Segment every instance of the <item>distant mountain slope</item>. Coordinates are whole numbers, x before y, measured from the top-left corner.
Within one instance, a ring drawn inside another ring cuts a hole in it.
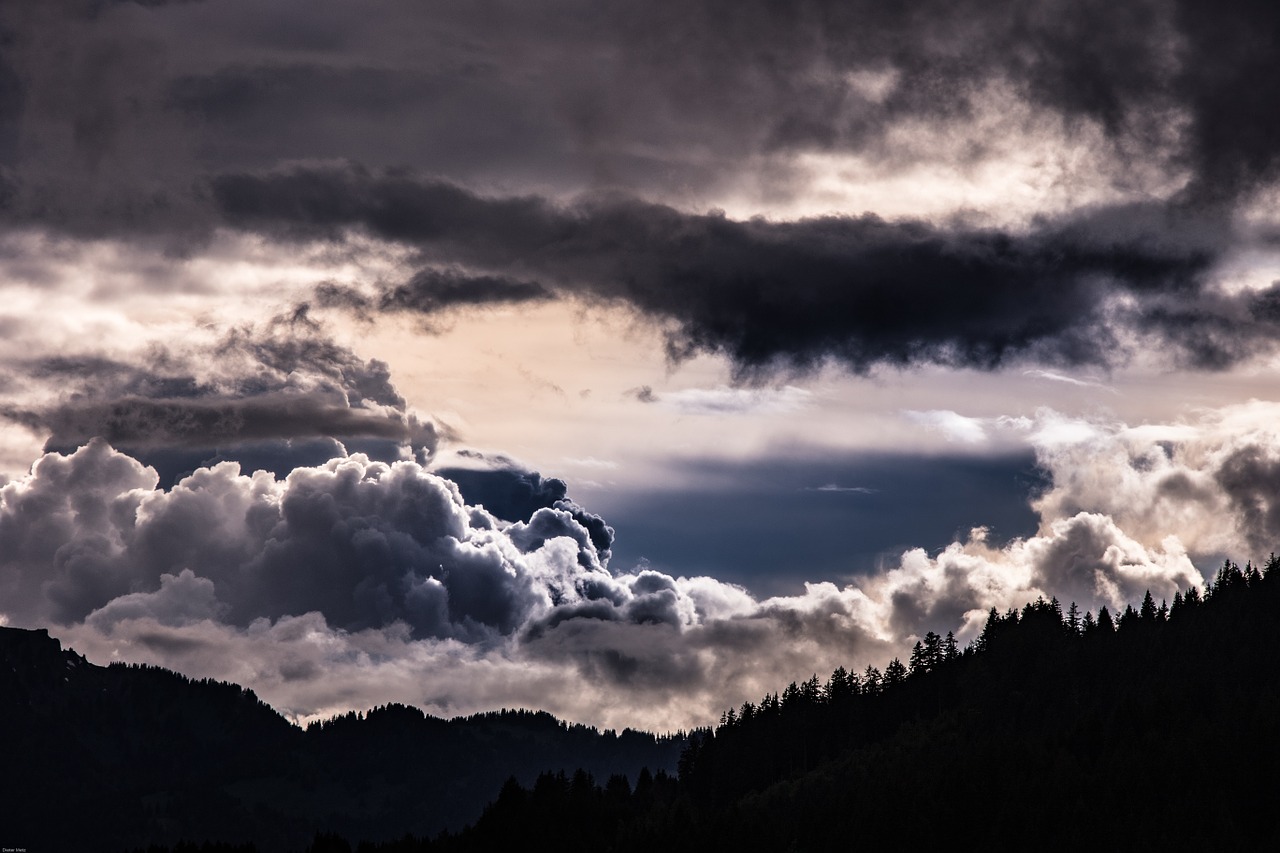
[[[0,777],[0,845],[43,851],[106,851],[188,840],[252,841],[263,851],[298,849],[309,843],[317,829],[368,839],[431,834],[472,821],[511,775],[530,784],[540,771],[585,767],[602,776],[623,772],[634,777],[642,767],[673,770],[684,740],[626,730],[620,734],[564,724],[542,712],[504,711],[445,721],[404,706],[387,706],[300,730],[240,686],[210,681],[196,681],[160,668],[118,665],[95,667],[42,631],[0,628],[0,751],[5,768]]]

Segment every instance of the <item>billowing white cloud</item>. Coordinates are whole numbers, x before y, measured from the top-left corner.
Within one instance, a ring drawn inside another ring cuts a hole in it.
[[[1117,422],[1069,418],[1051,411],[1040,412],[1029,434],[1040,462],[1052,477],[1052,486],[1032,503],[1046,524],[1085,509],[1105,514],[1137,541],[1152,546],[1173,534],[1190,553],[1202,555],[1230,554],[1241,559],[1262,557],[1280,544],[1280,404],[1256,400],[1199,413],[1195,418],[1173,423],[1132,425]]]

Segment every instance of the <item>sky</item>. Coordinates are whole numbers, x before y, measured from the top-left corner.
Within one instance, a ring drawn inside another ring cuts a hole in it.
[[[1095,611],[1199,586],[1224,560],[1263,560],[1280,536],[1280,113],[1280,7],[1257,0],[790,2],[521,0],[5,0],[0,22],[0,625],[44,627],[95,662],[138,661],[243,684],[298,722],[397,700],[445,717],[503,707],[536,707],[584,724],[668,731],[711,723],[727,708],[840,666],[883,666],[930,630],[972,641],[990,611],[1051,597]]]

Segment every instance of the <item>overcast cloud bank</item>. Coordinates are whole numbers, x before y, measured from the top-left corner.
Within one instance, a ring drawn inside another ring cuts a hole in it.
[[[325,285],[303,299],[356,312],[436,312],[568,297],[627,305],[666,331],[671,358],[714,352],[731,358],[741,378],[835,362],[855,370],[926,363],[993,369],[1015,362],[1048,366],[1115,366],[1151,346],[1196,369],[1222,369],[1272,349],[1279,314],[1275,287],[1225,291],[1214,271],[1236,251],[1273,245],[1275,228],[1254,220],[1277,175],[1276,124],[1258,93],[1280,78],[1280,66],[1256,35],[1280,26],[1276,11],[1263,3],[1148,0],[1119,9],[1092,4],[1086,17],[1066,3],[923,3],[907,15],[869,3],[806,2],[782,12],[766,3],[661,3],[594,14],[577,1],[498,5],[482,15],[462,2],[438,4],[429,15],[407,0],[383,0],[356,17],[349,3],[157,3],[17,0],[0,13],[9,48],[0,64],[0,222],[9,227],[199,253],[227,226],[272,240],[343,240],[359,232],[418,253],[401,282]],[[826,176],[860,168],[865,182],[943,166],[956,181],[981,169],[1007,170],[1009,154],[993,138],[1046,147],[1072,166],[1036,163],[1071,200],[1001,225],[960,205],[947,215],[885,218],[860,210],[787,221],[731,219],[688,200],[729,197],[746,185],[775,188],[759,195],[802,196],[814,190],[802,164],[816,158]],[[991,128],[989,114],[1021,117]]]

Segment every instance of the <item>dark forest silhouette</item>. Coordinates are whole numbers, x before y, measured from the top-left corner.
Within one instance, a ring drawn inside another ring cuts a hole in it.
[[[473,825],[435,835],[408,828],[426,792],[408,794],[375,825],[340,827],[317,819],[300,848],[312,853],[446,853],[520,848],[541,837],[563,851],[830,850],[865,844],[905,850],[944,845],[990,849],[1280,849],[1280,824],[1272,813],[1280,755],[1280,675],[1277,617],[1280,612],[1280,557],[1258,568],[1226,562],[1202,595],[1194,587],[1160,604],[1150,596],[1114,617],[1105,607],[1095,614],[1042,599],[1002,614],[992,609],[981,636],[962,650],[951,635],[925,634],[908,658],[854,673],[838,668],[825,682],[816,677],[726,712],[716,727],[691,734],[674,773],[566,768],[510,775]],[[204,711],[187,703],[170,712],[166,732],[235,722],[234,738],[259,738],[260,750],[221,752],[216,728],[207,730],[205,764],[174,754],[174,768],[157,764],[135,787],[138,792],[174,788],[173,772],[204,799],[167,811],[189,838],[221,839],[230,843],[148,849],[206,853],[270,849],[284,839],[217,832],[219,809],[245,809],[247,754],[271,767],[328,760],[374,785],[364,791],[352,782],[341,794],[319,782],[290,791],[309,804],[297,814],[323,815],[338,802],[371,802],[383,795],[411,750],[404,725],[471,727],[506,720],[522,738],[537,730],[572,733],[545,714],[508,713],[445,724],[401,706],[339,719],[303,734],[237,687],[193,682],[157,669],[111,669],[140,675],[128,687],[143,696],[152,684],[182,684],[208,692]],[[153,736],[143,728],[110,718],[99,730],[124,738]],[[258,770],[261,791],[280,782]],[[81,811],[88,826],[109,816]],[[299,745],[325,740],[325,751]],[[578,743],[600,743],[593,731]]]
[[[1273,812],[1280,755],[1280,642],[1280,560],[1273,555],[1261,569],[1226,562],[1202,597],[1194,587],[1158,605],[1150,595],[1115,618],[1104,607],[1096,616],[1043,599],[1006,613],[991,611],[981,636],[962,652],[952,638],[927,633],[904,663],[852,673],[838,668],[825,683],[814,678],[725,713],[716,729],[692,738],[680,761],[679,779],[640,785],[627,797],[614,779],[602,788],[544,775],[530,790],[511,781],[470,831],[428,843],[360,847],[364,851],[466,851],[504,848],[531,827],[584,825],[590,833],[561,836],[563,851],[833,850],[868,844],[890,849],[1280,849],[1280,823]]]
[[[504,710],[445,721],[414,708],[395,704],[344,715],[301,730],[237,684],[191,679],[156,666],[114,664],[102,668],[61,647],[47,632],[0,628],[0,752],[5,766],[0,778],[0,845],[32,850],[105,851],[192,839],[256,844],[262,852],[305,848],[318,830],[369,839],[385,839],[412,833],[428,837],[475,819],[510,775],[532,782],[541,770],[584,767],[596,773],[635,773],[643,767],[674,768],[685,738],[626,730],[619,733],[563,723],[544,711]]]

